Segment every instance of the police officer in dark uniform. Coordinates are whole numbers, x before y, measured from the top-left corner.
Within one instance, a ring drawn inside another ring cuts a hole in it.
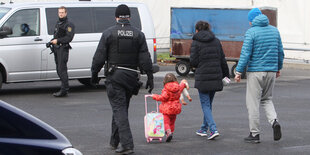
[[[115,13],[116,21],[117,21],[116,25],[111,27],[104,31],[101,38],[92,62],[92,76],[91,83],[98,83],[98,73],[105,64],[105,69],[106,79],[105,83],[109,100],[113,111],[112,122],[112,132],[110,142],[111,149],[115,149],[116,153],[129,154],[133,153],[134,145],[128,118],[128,113],[129,103],[132,95],[137,95],[140,87],[139,77],[140,73],[137,69],[139,69],[147,74],[148,80],[147,78],[146,89],[149,89],[149,93],[151,93],[153,86],[153,69],[150,54],[147,46],[145,37],[143,33],[135,27],[131,26],[129,21],[130,17],[130,11],[127,5],[122,4],[117,7]]]
[[[67,69],[67,65],[69,53],[69,49],[71,49],[71,47],[69,43],[71,42],[73,38],[75,33],[75,29],[74,25],[70,22],[68,21],[67,16],[67,9],[63,6],[58,9],[59,22],[58,20],[55,29],[54,33],[54,37],[51,41],[52,46],[53,44],[53,51],[55,58],[56,67],[57,73],[61,81],[61,89],[57,92],[53,94],[56,97],[60,97],[67,96],[69,88],[68,77]]]

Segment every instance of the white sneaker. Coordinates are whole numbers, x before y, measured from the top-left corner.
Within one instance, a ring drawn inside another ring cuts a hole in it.
[[[210,140],[216,139],[214,138],[217,137],[221,134],[219,134],[218,131],[214,131],[213,133],[212,131],[208,138]]]
[[[196,134],[200,136],[207,136],[207,132],[200,129],[196,131]]]

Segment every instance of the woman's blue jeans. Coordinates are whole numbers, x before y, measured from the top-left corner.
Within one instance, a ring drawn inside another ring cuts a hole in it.
[[[204,115],[203,120],[203,124],[201,126],[201,130],[208,131],[208,127],[210,131],[211,132],[217,131],[216,125],[213,118],[212,111],[212,104],[215,93],[215,91],[211,91],[207,93],[203,93],[199,91],[198,90],[200,99],[202,110]]]

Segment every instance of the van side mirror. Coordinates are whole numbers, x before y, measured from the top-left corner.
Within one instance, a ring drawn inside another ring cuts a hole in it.
[[[8,27],[3,27],[1,31],[0,29],[0,39],[7,37],[7,35],[11,35],[12,33],[12,29]]]

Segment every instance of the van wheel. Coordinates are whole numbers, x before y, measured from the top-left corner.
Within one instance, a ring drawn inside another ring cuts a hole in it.
[[[175,65],[175,69],[178,75],[179,74],[181,76],[186,76],[190,71],[190,66],[189,62],[181,60],[182,61],[177,62],[176,67]]]
[[[78,79],[78,81],[82,84],[86,86],[91,86],[91,82],[89,81],[92,79],[88,78],[84,78],[82,79]]]

